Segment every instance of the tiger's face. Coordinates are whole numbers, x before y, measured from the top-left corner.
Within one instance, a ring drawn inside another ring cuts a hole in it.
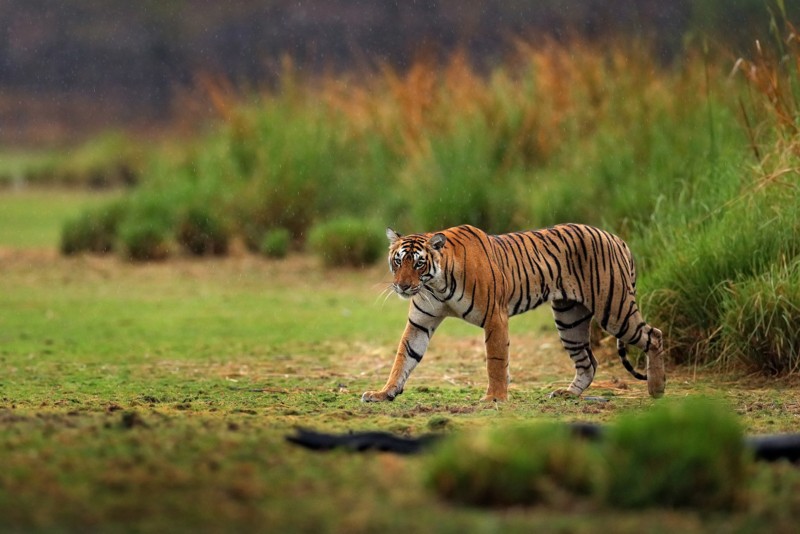
[[[442,277],[442,271],[440,267],[441,251],[447,241],[443,234],[437,233],[430,237],[417,234],[408,236],[404,236],[387,227],[386,234],[390,242],[388,260],[390,268],[394,276],[392,287],[401,298],[410,298],[417,294],[424,288],[430,289],[438,285]]]

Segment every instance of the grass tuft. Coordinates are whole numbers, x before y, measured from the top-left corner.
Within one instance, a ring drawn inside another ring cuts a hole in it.
[[[608,465],[608,485],[605,499],[615,506],[636,508],[647,507],[692,507],[706,509],[731,509],[738,502],[747,470],[747,457],[744,449],[743,432],[737,416],[728,408],[713,401],[701,399],[686,399],[676,402],[661,402],[646,414],[630,414],[619,418],[609,431],[604,447]]]
[[[60,247],[61,252],[66,255],[72,255],[85,252],[100,254],[110,253],[114,250],[119,223],[124,216],[125,208],[122,202],[114,202],[101,207],[86,211],[74,218],[67,220],[62,227]]]
[[[787,267],[774,266],[760,275],[728,288],[723,302],[721,335],[724,340],[724,350],[733,357],[740,359],[749,368],[769,374],[785,374],[800,371],[800,335],[797,326],[800,322],[800,265],[796,262]]]
[[[550,423],[527,425],[517,423],[489,427],[475,432],[464,432],[449,439],[436,449],[428,462],[426,473],[426,484],[442,498],[462,504],[491,507],[498,506],[531,505],[540,503],[561,504],[570,499],[570,495],[589,495],[597,486],[600,475],[597,453],[587,443],[572,436],[567,426]]]

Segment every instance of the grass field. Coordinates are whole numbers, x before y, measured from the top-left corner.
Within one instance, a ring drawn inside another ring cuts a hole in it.
[[[71,190],[50,190],[44,191],[33,188],[0,190],[0,247],[31,248],[53,248],[57,246],[64,220],[77,214],[82,210],[106,203],[119,194],[112,192],[91,192]]]
[[[323,270],[315,259],[298,255],[279,262],[242,254],[218,260],[177,260],[161,264],[133,265],[115,258],[60,257],[54,248],[60,220],[94,199],[83,194],[38,192],[0,196],[0,459],[0,530],[125,531],[252,530],[274,532],[461,531],[666,532],[793,530],[800,515],[800,477],[789,466],[758,467],[747,501],[733,513],[704,513],[682,510],[620,511],[577,500],[556,508],[540,506],[495,510],[464,508],[442,503],[421,484],[424,458],[384,454],[312,453],[289,445],[283,438],[297,426],[332,431],[382,429],[406,435],[460,431],[517,420],[613,421],[622,413],[648,411],[653,404],[644,385],[628,377],[610,347],[599,350],[601,368],[589,394],[609,399],[605,403],[547,398],[548,392],[572,380],[571,362],[560,348],[547,309],[512,320],[512,384],[510,401],[495,407],[479,403],[485,383],[481,330],[453,320],[444,324],[402,395],[393,404],[361,404],[360,393],[384,383],[404,323],[405,303],[381,295],[389,276],[383,266],[362,270]],[[668,397],[707,394],[728,399],[749,432],[794,431],[800,422],[797,382],[722,376],[684,367],[668,371]]]

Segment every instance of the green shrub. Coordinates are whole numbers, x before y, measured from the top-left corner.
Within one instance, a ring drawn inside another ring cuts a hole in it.
[[[67,221],[62,228],[60,248],[63,254],[70,255],[85,252],[100,254],[110,253],[114,248],[118,225],[124,214],[125,209],[123,203],[113,203],[95,210],[87,211],[75,218]]]
[[[312,250],[321,258],[326,266],[363,266],[373,263],[385,253],[387,246],[385,235],[378,225],[366,220],[344,217],[319,224],[312,228],[309,239]]]
[[[126,216],[119,224],[118,235],[121,251],[126,258],[135,261],[148,261],[163,260],[170,255],[172,247],[172,238],[174,234],[174,217],[172,205],[169,199],[155,195],[141,195],[133,198]]]
[[[310,182],[306,184],[284,184],[276,185],[261,180],[251,182],[245,186],[234,207],[245,242],[249,250],[258,252],[265,235],[271,228],[280,227],[288,229],[293,236],[298,237],[307,233],[313,219],[313,200],[316,195],[316,186]]]
[[[609,430],[604,445],[608,466],[608,485],[605,497],[611,504],[623,507],[695,507],[708,509],[731,508],[736,502],[745,479],[747,463],[742,430],[735,413],[718,403],[707,399],[685,399],[678,402],[662,401],[648,413],[623,415]]]
[[[575,495],[589,495],[602,480],[602,465],[595,450],[585,441],[574,437],[565,425],[550,423],[505,425],[467,432],[448,438],[433,453],[426,467],[426,484],[444,499],[468,505],[491,506],[531,505],[539,503],[553,504],[568,501]]]
[[[283,258],[287,255],[291,240],[291,234],[286,228],[278,228],[269,231],[265,234],[260,246],[260,250],[263,255],[273,258]]]
[[[179,244],[190,253],[196,255],[225,255],[228,251],[231,234],[229,227],[220,216],[207,206],[192,206],[185,211],[179,219],[177,224],[176,237]]]
[[[744,362],[749,368],[773,374],[783,374],[800,370],[800,273],[800,264],[796,263],[790,267],[779,268],[775,266],[761,275],[731,286],[724,297],[722,307],[722,342],[726,351]]]

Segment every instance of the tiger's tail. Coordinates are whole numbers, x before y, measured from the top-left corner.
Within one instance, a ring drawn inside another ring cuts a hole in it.
[[[630,362],[627,358],[627,349],[625,343],[621,340],[617,338],[617,349],[622,363],[626,370],[634,377],[639,380],[647,380],[647,375],[639,373],[635,370]]]

